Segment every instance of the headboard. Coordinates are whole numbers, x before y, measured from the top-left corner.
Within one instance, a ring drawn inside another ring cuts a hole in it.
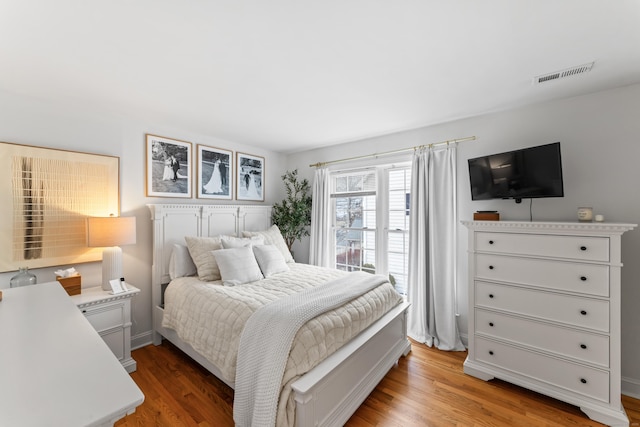
[[[268,229],[271,224],[271,206],[261,205],[206,205],[184,204],[149,204],[153,229],[152,299],[152,310],[155,314],[155,307],[160,306],[162,302],[163,286],[169,282],[169,262],[174,243],[185,244],[184,236],[211,237],[222,235],[240,236],[243,231],[259,231]]]

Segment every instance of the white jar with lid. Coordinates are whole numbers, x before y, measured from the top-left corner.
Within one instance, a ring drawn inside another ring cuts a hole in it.
[[[578,220],[581,222],[592,222],[593,218],[593,209],[590,207],[579,207],[578,210]]]

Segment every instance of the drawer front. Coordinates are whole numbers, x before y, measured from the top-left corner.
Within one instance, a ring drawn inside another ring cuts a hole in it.
[[[607,297],[609,296],[609,266],[605,265],[579,263],[504,256],[498,255],[476,254],[476,278],[507,282],[565,291],[576,292]]]
[[[475,285],[475,304],[479,307],[509,312],[573,326],[587,328],[606,333],[609,333],[609,301],[585,298],[534,290],[512,286],[502,285],[477,281]]]
[[[609,238],[603,237],[562,236],[550,235],[521,234],[482,232],[476,232],[476,250],[481,251],[500,253],[565,258],[570,259],[609,262]]]
[[[486,310],[476,309],[475,314],[475,323],[476,333],[514,342],[581,361],[599,365],[605,368],[609,368],[609,337],[605,335],[594,334],[568,328],[511,316]]]
[[[609,372],[550,357],[534,352],[530,352],[522,349],[482,338],[476,338],[475,343],[475,354],[478,361],[526,376],[536,380],[604,402],[609,403]]]
[[[95,329],[100,332],[117,327],[121,327],[124,325],[125,305],[122,301],[116,303],[108,304],[82,309],[83,313]]]

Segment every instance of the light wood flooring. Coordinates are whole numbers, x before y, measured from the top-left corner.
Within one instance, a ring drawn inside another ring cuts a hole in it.
[[[461,369],[466,352],[443,352],[414,342],[411,353],[392,369],[348,422],[347,426],[355,427],[366,426],[574,426],[602,426],[590,420],[576,407],[499,380],[485,382],[464,374]],[[145,401],[135,412],[114,424],[119,427],[148,426],[233,426],[232,412],[233,390],[217,379],[165,340],[161,346],[149,346],[133,351],[132,355],[137,362],[138,370],[131,375],[145,395]],[[632,427],[640,426],[640,400],[623,396],[623,401]]]

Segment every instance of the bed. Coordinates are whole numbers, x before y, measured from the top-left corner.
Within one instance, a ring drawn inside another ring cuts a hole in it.
[[[407,303],[395,301],[382,308],[382,312],[376,314],[377,319],[353,328],[354,332],[345,344],[339,343],[337,350],[328,349],[329,356],[306,372],[300,372],[288,382],[286,401],[290,402],[296,417],[284,406],[279,407],[279,424],[284,419],[288,423],[295,419],[295,426],[324,426],[343,425],[400,357],[409,353],[411,347],[406,334]],[[154,344],[159,345],[164,337],[234,389],[235,362],[226,363],[209,355],[206,346],[179,332],[174,311],[177,299],[173,294],[175,288],[193,289],[201,285],[207,292],[227,290],[232,293],[251,288],[252,282],[235,288],[217,285],[213,288],[196,278],[184,277],[173,281],[167,295],[169,299],[166,308],[164,298],[170,276],[171,256],[176,245],[184,244],[186,236],[203,238],[221,236],[242,236],[244,232],[256,232],[270,229],[271,208],[267,206],[229,205],[149,204],[153,226],[152,299],[153,303]],[[320,273],[317,267],[292,263],[289,271],[264,279],[256,289],[268,288],[269,279],[293,276],[288,280],[293,284],[307,280],[299,278],[328,275],[325,279],[337,279],[343,272]],[[191,295],[191,300],[202,301],[201,297]],[[301,353],[293,346],[292,354]],[[334,342],[335,336],[326,342]],[[269,296],[259,298],[269,300]]]

